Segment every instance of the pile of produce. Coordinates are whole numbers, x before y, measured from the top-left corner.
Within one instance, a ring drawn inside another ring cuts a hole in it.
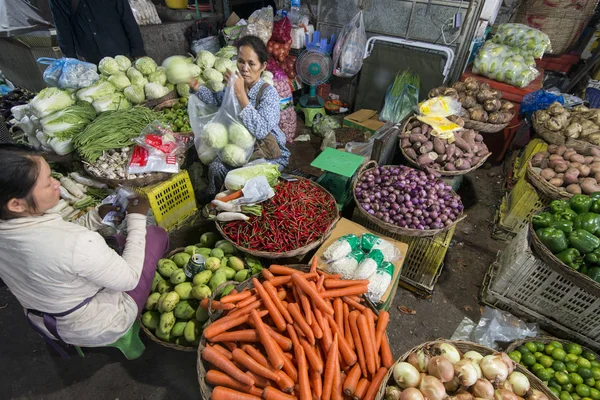
[[[552,133],[542,132],[538,131],[544,139],[551,143],[562,144],[568,139],[576,139],[600,146],[600,109],[590,109],[582,105],[574,107],[571,111],[566,110],[560,103],[556,102],[549,106],[546,110],[539,110],[534,113],[534,127],[543,127]]]
[[[337,218],[337,206],[334,198],[326,191],[319,186],[303,178],[299,178],[295,183],[282,180],[274,187],[275,196],[262,203],[262,214],[258,216],[251,216],[245,220],[236,220],[229,222],[218,222],[226,238],[241,247],[249,250],[276,253],[280,253],[295,250],[321,240]]]
[[[109,194],[105,184],[95,181],[76,172],[66,175],[61,174],[53,171],[52,176],[61,182],[60,195],[61,199],[57,205],[47,211],[50,213],[59,213],[63,219],[69,222],[73,222],[94,208]]]
[[[417,400],[470,399],[541,400],[548,400],[547,396],[541,392],[531,388],[530,382],[526,375],[515,370],[515,364],[506,353],[497,353],[485,356],[476,351],[469,351],[463,354],[452,344],[445,342],[441,342],[428,346],[410,354],[406,361],[395,364],[393,368],[393,383],[388,385],[386,389],[386,400]]]
[[[24,105],[28,103],[34,96],[34,94],[28,91],[23,89],[18,88],[0,97],[0,115],[4,118],[6,123],[9,128],[14,123],[10,121],[13,119],[13,114],[11,110],[14,107]]]
[[[204,335],[208,342],[200,354],[207,366],[206,382],[214,386],[211,399],[286,399],[341,398],[345,395],[361,399],[374,399],[388,369],[394,363],[386,332],[390,314],[382,310],[377,317],[370,308],[365,307],[358,296],[366,292],[366,285],[350,280],[345,281],[316,271],[316,264],[308,274],[289,267],[274,265],[263,271],[264,282],[253,279],[253,288],[222,298],[220,303],[230,309],[226,315],[205,328]]]
[[[563,200],[555,200],[551,202],[548,210],[533,216],[532,221],[536,234],[540,241],[556,258],[569,267],[584,274],[600,284],[600,191],[589,196],[578,194],[574,195],[569,201]]]
[[[230,48],[227,47],[222,49],[215,55],[205,50],[203,50],[197,53],[196,64],[200,67],[201,71],[200,75],[196,78],[198,82],[213,91],[218,92],[223,90],[226,83],[224,79],[224,75],[227,70],[234,72],[238,70],[236,62],[231,59],[237,54],[234,47],[232,52]]]
[[[538,174],[550,184],[560,189],[572,194],[590,194],[600,191],[600,149],[594,148],[590,149],[590,155],[583,155],[578,153],[573,149],[568,148],[564,145],[549,145],[547,151],[536,153],[531,160],[531,164],[533,168],[533,172]]]
[[[480,74],[489,78],[515,86],[522,88],[530,84],[539,74],[536,65],[535,59],[529,54],[516,47],[508,46],[487,41],[474,59],[472,71],[476,74]]]
[[[495,43],[502,44],[520,49],[523,54],[529,54],[535,58],[542,58],[545,52],[549,51],[551,46],[550,40],[547,34],[539,30],[523,24],[513,23],[506,23],[499,26],[492,40]]]
[[[280,66],[285,72],[287,74],[288,78],[292,80],[296,78],[296,65],[297,57],[295,56],[289,55],[284,61],[279,64]]]
[[[160,339],[167,342],[185,346],[198,345],[201,335],[202,326],[208,319],[208,303],[211,296],[226,295],[232,291],[234,285],[228,285],[220,289],[221,293],[214,293],[217,288],[227,281],[232,280],[241,282],[262,271],[262,266],[256,258],[248,255],[239,255],[230,243],[220,239],[216,233],[208,232],[202,235],[198,244],[186,247],[184,251],[158,261],[158,270],[153,281],[151,293],[145,304],[145,311],[141,318],[142,323]],[[193,254],[201,254],[205,260],[204,270],[194,274],[186,267]],[[219,301],[212,302],[212,309],[218,309]]]
[[[437,135],[432,127],[414,118],[414,120],[406,125],[405,130],[400,137],[400,145],[405,155],[420,167],[434,174],[438,171],[460,171],[469,170],[482,164],[490,153],[480,134],[473,130],[467,129],[455,131],[449,139],[444,139]],[[451,120],[459,125],[465,123],[458,117]]]
[[[206,165],[210,164],[217,156],[226,164],[232,167],[240,167],[246,164],[252,154],[255,142],[255,138],[246,128],[243,124],[236,121],[230,118],[214,118],[213,121],[218,120],[220,122],[211,122],[205,125],[199,135],[196,144],[197,151],[201,162]]]
[[[289,55],[292,43],[291,39],[285,43],[280,43],[276,41],[270,40],[267,44],[267,48],[269,53],[276,61],[280,62],[284,62]]]
[[[181,97],[178,102],[172,105],[171,107],[162,109],[159,113],[158,119],[169,124],[174,132],[190,132],[191,130],[189,118],[187,110],[187,97]]]
[[[440,229],[451,225],[462,215],[463,205],[459,196],[453,192],[451,186],[447,185],[430,174],[404,166],[382,166],[365,171],[359,178],[355,190],[355,196],[360,207],[372,216],[385,222],[404,228],[424,230],[433,229]]]
[[[547,344],[536,341],[529,341],[520,346],[515,350],[509,353],[509,357],[527,368],[549,387],[550,391],[562,400],[600,399],[600,365],[595,354],[588,350],[583,350],[581,346],[575,343],[569,343],[565,345],[555,340]]]

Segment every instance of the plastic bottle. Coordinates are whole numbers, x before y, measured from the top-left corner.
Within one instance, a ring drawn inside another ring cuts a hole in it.
[[[297,27],[300,21],[302,15],[301,13],[300,6],[301,8],[300,0],[291,0],[291,4],[289,14],[288,12],[288,17],[293,27]]]

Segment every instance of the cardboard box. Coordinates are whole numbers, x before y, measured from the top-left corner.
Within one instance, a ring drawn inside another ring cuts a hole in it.
[[[378,115],[377,111],[365,109],[361,109],[345,117],[343,121],[343,126],[365,130],[373,133],[383,126],[385,123],[378,120]]]
[[[395,245],[401,253],[401,258],[394,263],[394,274],[390,285],[380,300],[378,304],[375,305],[378,310],[388,310],[395,296],[402,268],[408,248],[407,244],[384,236],[369,230],[364,227],[345,218],[340,218],[328,239],[322,244],[314,255],[318,260],[318,268],[322,269],[325,265],[322,255],[326,248],[340,237],[349,234],[354,234],[360,237],[363,233],[371,233]]]

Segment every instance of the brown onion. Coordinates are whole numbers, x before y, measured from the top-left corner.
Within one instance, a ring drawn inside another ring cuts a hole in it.
[[[409,388],[404,390],[403,390],[400,396],[399,400],[425,400],[424,396],[423,395],[418,389],[414,388]]]
[[[442,383],[451,381],[454,377],[454,369],[452,363],[446,358],[441,356],[437,356],[430,359],[427,369],[429,374],[439,379]]]
[[[499,389],[495,391],[494,395],[494,399],[497,400],[518,400],[516,395],[511,391],[507,389]]]
[[[488,355],[483,358],[480,362],[480,366],[484,377],[491,381],[494,384],[499,384],[503,382],[507,379],[508,375],[508,367],[500,355]]]
[[[513,360],[511,359],[510,358],[507,353],[503,352],[501,353],[499,353],[503,361],[507,364],[508,370],[509,375],[513,372],[515,368],[515,364]]]
[[[460,388],[460,384],[457,377],[454,377],[451,381],[447,382],[444,383],[444,387],[446,388],[446,392],[450,394],[454,393],[455,392]]]
[[[471,393],[465,392],[460,392],[455,395],[456,400],[473,400],[473,396]]]
[[[473,361],[469,359],[463,359],[454,365],[455,374],[458,378],[461,385],[467,387],[474,385],[478,379],[478,372],[474,365]]]
[[[478,379],[474,385],[470,389],[473,395],[477,398],[481,398],[489,400],[494,400],[494,389],[492,384],[488,380],[482,379]]]
[[[429,400],[442,400],[447,397],[444,385],[440,380],[433,376],[425,376],[421,381],[419,388],[420,392]]]
[[[528,400],[548,400],[548,397],[543,393],[535,389],[532,389],[530,395],[525,398]]]

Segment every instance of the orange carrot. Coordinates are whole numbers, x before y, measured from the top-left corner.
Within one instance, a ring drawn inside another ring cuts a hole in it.
[[[366,308],[365,306],[357,302],[349,297],[343,295],[342,300],[350,306],[357,310],[362,311]]]
[[[294,350],[300,347],[301,345],[297,334],[292,324],[288,324],[286,328],[287,330],[288,335],[292,341],[293,347]]]
[[[284,362],[284,364],[282,370],[294,383],[297,383],[298,379],[298,372],[296,368],[292,362],[292,359],[287,357],[280,348]]]
[[[344,303],[343,306],[344,329],[344,335],[346,339],[352,350],[355,350],[355,346],[354,342],[352,338],[352,334],[350,329],[349,316],[349,307],[347,303]]]
[[[227,202],[243,197],[243,192],[242,190],[238,190],[231,193],[229,194],[219,198],[218,200],[223,202]],[[215,207],[213,206],[212,206],[213,208]]]
[[[357,361],[357,357],[355,352],[351,349],[349,344],[348,344],[334,319],[330,315],[326,315],[328,321],[333,333],[338,335],[338,343],[339,349],[345,363],[349,366],[353,366]]]
[[[227,303],[236,303],[247,298],[251,296],[253,294],[249,291],[242,291],[242,292],[234,294],[229,294],[225,296],[220,299],[220,302],[224,304]]]
[[[305,353],[301,346],[296,353],[297,356],[298,368],[299,400],[312,400],[310,384],[308,373],[308,365]]]
[[[304,333],[300,327],[297,322],[294,322],[293,326],[298,336],[301,337],[305,338],[306,337]],[[294,303],[289,303],[288,305],[289,307],[289,304],[296,304]]]
[[[332,400],[343,400],[343,394],[341,372],[340,359],[338,354],[338,357],[336,361],[336,365],[334,378],[334,382],[332,390],[332,394],[331,396]]]
[[[303,273],[297,269],[292,268],[287,266],[272,264],[269,268],[270,271],[275,275],[291,275],[295,273]]]
[[[322,344],[325,352],[326,353],[328,352],[333,342],[333,335],[330,327],[327,321],[324,319],[325,324],[324,324]]]
[[[269,334],[275,341],[280,348],[287,351],[291,349],[292,347],[292,343],[290,339],[282,335],[276,331],[268,325],[265,324],[266,329]],[[253,320],[249,320],[249,325],[254,326]]]
[[[321,398],[322,394],[322,374],[317,372],[313,369],[310,369],[310,377],[311,385],[314,396],[315,396],[319,399]]]
[[[212,392],[211,399],[216,400],[260,400],[260,397],[249,394],[232,389],[222,386],[216,386]]]
[[[230,329],[245,323],[248,321],[249,315],[245,315],[239,316],[229,319],[218,320],[210,324],[203,332],[206,338],[209,339],[217,335]],[[256,312],[256,310],[252,310],[252,312]],[[261,314],[265,312],[263,311]]]
[[[376,345],[376,334],[374,318],[375,314],[371,309],[365,309],[363,312],[367,320],[367,324],[369,328],[370,336],[372,339],[372,343],[373,353],[375,356],[375,370],[378,370],[381,365],[381,360]]]
[[[376,373],[373,377],[368,389],[366,393],[363,398],[365,400],[374,400],[377,393],[387,373],[387,368],[381,367]]]
[[[262,277],[266,280],[268,281],[274,278],[275,277],[268,269],[264,268],[263,269],[261,272]]]
[[[325,299],[328,298],[345,296],[358,294],[359,295],[366,293],[368,290],[368,285],[354,285],[343,288],[328,290],[320,293],[320,296]]]
[[[230,360],[232,360],[232,355],[230,351],[224,348],[218,344],[214,344],[212,347],[221,353]]]
[[[382,338],[381,353],[381,360],[384,367],[389,368],[394,364],[394,362],[391,350],[387,336],[387,335],[384,334]]]
[[[331,346],[328,352],[324,375],[322,400],[331,400],[334,383],[338,357],[338,339],[337,335],[335,335]]]
[[[316,339],[322,339],[323,335],[323,332],[320,326],[316,320],[316,317],[314,317],[311,326],[311,328]]]
[[[245,385],[237,381],[226,374],[220,371],[216,370],[208,370],[206,374],[206,381],[210,384],[214,386],[222,386],[230,388],[238,391],[243,392],[257,396],[261,396],[263,391],[259,389],[254,386]]]
[[[271,382],[265,378],[250,371],[246,371],[245,374],[252,379],[254,379],[256,388],[257,387],[263,389],[266,387],[271,385]]]
[[[277,297],[283,302],[287,296],[287,294],[286,290],[281,290],[277,292]]]
[[[246,353],[261,365],[265,367],[269,368],[270,366],[267,360],[261,352],[253,346],[248,344],[245,344],[240,347],[246,352]]]
[[[342,280],[330,279],[325,275],[325,280],[323,286],[327,289],[334,289],[343,288],[355,285],[368,285],[370,280]]]
[[[311,368],[320,373],[324,372],[323,371],[323,363],[317,354],[316,350],[304,339],[300,339],[300,344],[303,349],[308,362]]]
[[[274,368],[278,370],[283,367],[283,358],[279,351],[280,349],[275,341],[268,332],[264,323],[259,315],[255,310],[251,310],[251,317],[254,323],[256,329],[260,337],[262,343],[267,353],[269,361]]]
[[[260,297],[263,303],[264,307],[268,310],[269,314],[277,329],[281,332],[285,331],[286,324],[285,320],[275,305],[275,304],[262,285],[256,278],[253,278],[252,281],[256,290]]]
[[[246,375],[220,352],[214,349],[210,346],[206,346],[202,351],[202,358],[230,376],[241,383],[246,385],[253,386],[255,382],[254,380]]]
[[[297,397],[289,394],[284,393],[277,389],[271,386],[264,388],[263,395],[263,399],[268,400],[297,400]]]
[[[344,394],[351,397],[354,393],[359,380],[361,376],[361,370],[359,364],[355,364],[350,371],[347,376],[343,384],[343,388]]]
[[[270,279],[270,281],[275,287],[289,284],[291,281],[291,275],[285,275],[283,276],[277,276],[272,279]],[[314,279],[318,277],[318,273],[308,273],[310,274],[305,274],[303,275],[305,279],[309,280]],[[298,272],[300,271],[295,271]]]
[[[284,319],[289,323],[293,323],[293,320],[286,308],[283,306],[282,301],[283,300],[278,297],[278,293],[275,287],[269,282],[265,281],[263,284],[263,286],[269,296]],[[283,294],[285,295],[285,291]]]
[[[335,315],[334,313],[335,320],[340,330],[341,333],[342,331],[342,336],[344,336],[343,331],[344,333],[343,314],[343,301],[339,298],[335,298],[333,302],[333,304]]]
[[[257,301],[260,301],[260,298],[257,293],[243,300],[236,304],[236,308],[239,309],[241,309]]]
[[[260,375],[268,379],[275,381],[279,381],[279,376],[272,370],[263,366],[251,357],[242,349],[238,348],[232,352],[233,359],[242,366],[258,375]]]
[[[230,352],[231,351],[232,351],[239,347],[233,342],[222,342],[221,344],[228,348]]]
[[[235,341],[244,342],[250,342],[252,343],[261,341],[255,329],[246,329],[242,330],[224,332],[208,339],[211,342],[231,342]]]
[[[277,373],[278,374],[280,379],[277,382],[277,384],[282,391],[286,393],[290,393],[293,391],[295,383],[284,371],[278,370]]]
[[[302,309],[303,309],[305,318],[308,325],[312,325],[313,315],[311,308],[311,304],[310,301],[308,297],[300,288],[296,288]]]
[[[310,271],[308,271],[312,273],[317,272],[318,260],[316,256],[313,256],[313,259],[311,261]]]
[[[316,320],[320,328],[324,331],[325,325],[325,321],[322,314],[321,310],[314,306],[314,302],[312,302],[313,308],[313,312]]]
[[[364,299],[362,297],[358,296],[345,296],[347,297],[351,300],[352,300],[358,303],[363,303],[364,301]]]
[[[232,318],[238,316],[249,314],[252,309],[257,309],[261,307],[262,306],[262,302],[261,300],[257,300],[253,302],[250,302],[252,303],[246,305],[241,308],[237,308],[229,312],[231,313],[227,315],[227,318]],[[225,318],[224,316],[222,319]]]
[[[210,308],[213,310],[230,310],[236,307],[232,304],[224,304],[218,301],[214,300],[210,303]],[[208,309],[209,307],[209,300],[210,299],[206,298],[200,302],[199,306],[203,308]]]
[[[368,389],[370,382],[366,378],[362,378],[358,383],[354,393],[352,397],[353,400],[361,400],[364,396],[366,392]]]
[[[389,312],[383,310],[379,312],[379,317],[377,323],[375,334],[376,342],[376,352],[379,353],[381,347],[382,339],[385,334],[386,329],[390,319]]]
[[[324,290],[323,284],[324,286],[325,275],[321,275],[318,280],[316,286],[317,291],[320,292]]]
[[[293,318],[300,328],[308,340],[311,345],[315,345],[315,339],[314,334],[311,328],[303,317],[298,304],[294,303],[290,303],[288,306],[288,310]]]
[[[330,304],[324,300],[314,287],[304,277],[299,274],[295,273],[292,277],[293,282],[307,295],[313,300],[314,304],[326,314],[332,315],[334,311]]]
[[[327,280],[328,279],[332,279],[334,280],[343,278],[341,274],[329,274],[324,271],[320,270],[316,271],[321,275],[325,276]]]
[[[361,341],[363,345],[367,367],[368,372],[372,374],[376,374],[376,358],[374,352],[374,339],[371,335],[371,331],[369,328],[367,318],[362,314],[358,316],[357,324],[360,335]]]
[[[355,344],[355,349],[357,354],[358,360],[363,376],[366,377],[368,371],[367,371],[365,354],[360,334],[358,327],[358,317],[360,314],[360,312],[355,310],[349,313],[350,326],[352,333],[353,340]]]

